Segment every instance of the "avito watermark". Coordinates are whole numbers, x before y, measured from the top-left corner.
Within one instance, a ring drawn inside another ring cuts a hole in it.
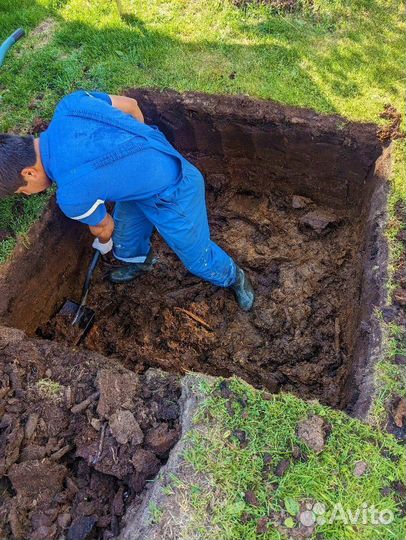
[[[364,502],[359,507],[354,510],[348,509],[341,503],[336,503],[330,510],[322,503],[316,502],[310,509],[300,512],[299,517],[300,522],[305,526],[311,526],[315,524],[322,525],[326,523],[331,524],[340,520],[344,524],[356,525],[357,524],[388,525],[393,521],[394,517],[392,510],[388,509],[379,510],[374,506]]]

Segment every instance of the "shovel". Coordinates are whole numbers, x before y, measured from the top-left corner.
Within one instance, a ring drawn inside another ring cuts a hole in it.
[[[76,346],[89,330],[94,321],[95,311],[85,306],[93,274],[101,255],[99,250],[96,250],[91,262],[88,268],[82,292],[82,295],[80,303],[67,299],[58,314],[58,318],[61,317],[65,318],[69,321],[71,326],[77,327],[79,332],[77,337],[73,340]]]

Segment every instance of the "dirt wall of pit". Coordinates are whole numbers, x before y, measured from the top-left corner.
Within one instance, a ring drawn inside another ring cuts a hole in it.
[[[85,238],[90,238],[87,228],[65,217],[57,207],[53,197],[41,220],[33,226],[26,240],[20,239],[9,262],[0,267],[0,323],[23,330],[30,334],[34,333],[40,321],[48,318],[62,298],[69,296],[75,292],[79,293],[82,280],[91,254]]]
[[[352,212],[355,217],[368,201],[379,180],[374,174],[376,161],[384,149],[376,136],[377,125],[348,122],[342,117],[321,115],[310,110],[283,106],[274,102],[251,99],[247,97],[210,95],[197,93],[160,92],[152,90],[128,90],[126,94],[137,99],[148,123],[156,124],[180,152],[185,154],[200,167],[205,174],[207,182],[216,185],[226,178],[231,179],[235,187],[259,190],[279,189],[292,194],[297,192],[312,199],[318,204],[341,210]]]

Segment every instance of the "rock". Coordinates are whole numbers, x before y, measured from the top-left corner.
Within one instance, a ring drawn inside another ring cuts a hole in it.
[[[395,425],[399,428],[402,428],[404,425],[404,420],[406,416],[406,398],[403,398],[398,400],[394,408],[393,409],[393,417]]]
[[[280,461],[276,468],[275,473],[276,476],[280,477],[284,476],[284,475],[288,468],[290,464],[290,461],[287,459],[283,459],[285,460]]]
[[[161,463],[154,453],[148,450],[141,448],[137,448],[133,456],[131,461],[133,465],[136,472],[144,474],[146,478],[150,478],[154,476],[160,469]]]
[[[131,440],[134,445],[137,445],[142,443],[144,437],[141,429],[133,414],[127,410],[120,410],[110,415],[109,425],[112,434],[119,444],[125,444]]]
[[[63,486],[63,481],[67,474],[66,467],[56,463],[49,459],[45,459],[41,461],[27,461],[13,465],[9,470],[8,474],[14,488],[19,496],[24,497],[31,497],[37,499],[47,499],[52,497],[62,490]]]
[[[368,467],[368,464],[364,461],[357,461],[355,464],[353,473],[354,473],[355,476],[359,477],[363,475],[366,471]]]
[[[245,492],[244,498],[247,503],[248,504],[252,506],[258,506],[261,504],[260,503],[256,495],[253,490],[249,490]]]
[[[75,519],[70,526],[68,532],[67,536],[67,540],[86,540],[90,538],[94,528],[97,521],[96,517],[90,516],[83,516]]]
[[[313,201],[309,198],[297,195],[292,196],[292,208],[297,209],[302,209],[313,203]]]
[[[302,231],[306,232],[310,230],[320,234],[328,232],[332,227],[340,222],[340,219],[332,213],[328,211],[322,210],[316,210],[306,214],[300,218],[299,223],[299,227]]]
[[[145,446],[161,457],[164,457],[177,441],[179,437],[179,431],[176,429],[169,429],[167,423],[161,423],[155,428],[150,429],[147,434],[145,438]]]
[[[315,415],[299,424],[297,434],[300,439],[307,444],[307,446],[316,452],[316,453],[320,453],[324,448],[325,444],[326,426],[323,418],[319,416]]]
[[[119,409],[133,409],[134,405],[134,401],[140,390],[139,378],[136,374],[129,371],[122,373],[103,369],[98,372],[96,380],[96,386],[98,387],[100,394],[97,410],[99,416],[107,418],[112,414]]]

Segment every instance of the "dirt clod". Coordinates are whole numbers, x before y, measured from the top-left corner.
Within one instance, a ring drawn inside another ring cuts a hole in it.
[[[290,465],[290,460],[286,459],[282,460],[281,460],[276,467],[275,471],[275,475],[279,477],[283,477]]]
[[[8,539],[55,540],[67,534],[67,538],[100,540],[117,536],[120,530],[120,520],[128,503],[132,503],[143,490],[147,481],[158,472],[167,454],[178,438],[179,386],[177,377],[150,370],[140,376],[127,371],[116,363],[93,353],[85,353],[66,348],[60,344],[28,339],[0,328],[0,382],[11,374],[14,382],[8,393],[0,400],[0,408],[4,409],[0,429],[0,463],[3,474],[9,477],[2,492],[2,507],[4,511],[0,512],[0,531]],[[143,447],[143,437],[152,430],[158,431],[162,424],[162,438],[156,442],[156,449]],[[168,408],[168,419],[164,423],[160,418]],[[52,380],[48,378],[48,364],[52,365]],[[70,411],[73,402],[79,405],[74,414]],[[67,388],[71,388],[70,399],[66,400]],[[87,400],[86,408],[80,405]]]
[[[160,457],[164,457],[173,446],[179,437],[179,433],[177,429],[170,429],[167,423],[162,423],[155,428],[153,428],[147,432],[145,439],[145,444],[147,448],[151,450]]]
[[[297,434],[299,438],[309,446],[313,450],[317,453],[319,453],[323,450],[325,445],[326,429],[327,427],[325,423],[324,419],[317,415],[313,415],[313,416],[299,424]]]
[[[355,463],[354,470],[354,475],[359,477],[365,474],[366,471],[368,467],[368,464],[364,461],[358,461]]]
[[[405,427],[404,426],[406,415],[406,398],[403,398],[398,400],[397,401],[394,406],[393,411],[393,416],[395,425],[399,428]]]
[[[142,443],[144,437],[139,425],[130,411],[120,410],[112,414],[109,420],[109,424],[113,437],[121,444],[125,444],[131,440],[134,445],[137,445]]]
[[[88,516],[84,516],[74,520],[69,528],[67,536],[67,540],[88,540],[93,531],[97,521],[96,517]]]
[[[306,208],[314,202],[309,198],[303,196],[295,195],[292,198],[292,208],[297,209],[302,209]]]
[[[246,491],[244,496],[246,503],[252,506],[258,506],[261,504],[260,503],[254,491],[250,490]]]

